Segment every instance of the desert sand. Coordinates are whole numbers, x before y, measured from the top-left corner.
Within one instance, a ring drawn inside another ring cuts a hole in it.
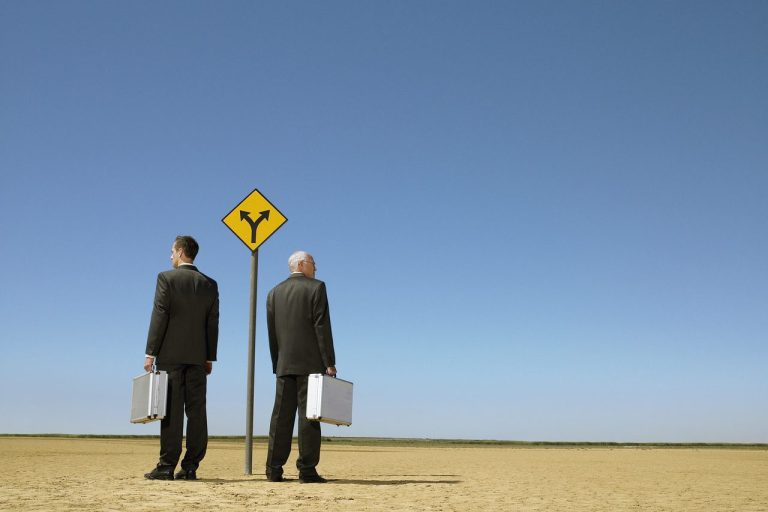
[[[243,510],[383,511],[398,510],[441,511],[728,511],[768,511],[768,450],[692,448],[541,448],[498,446],[361,446],[324,442],[319,472],[332,481],[327,484],[299,484],[295,468],[296,447],[286,468],[287,483],[268,483],[263,476],[264,441],[255,443],[253,456],[254,476],[244,476],[243,442],[213,440],[198,474],[200,481],[146,481],[142,475],[155,464],[159,447],[157,439],[0,438],[0,510],[156,511],[189,509],[222,511]]]

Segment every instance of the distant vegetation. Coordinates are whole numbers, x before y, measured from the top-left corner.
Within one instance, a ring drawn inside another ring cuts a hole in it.
[[[324,437],[323,442],[341,445],[360,446],[358,445],[375,446],[428,447],[451,446],[457,447],[466,446],[510,447],[523,448],[700,448],[755,449],[768,450],[768,444],[764,443],[645,443],[623,442],[569,442],[481,440],[451,439],[401,438],[342,437]],[[52,434],[0,434],[0,437],[96,439],[143,439],[148,440],[159,439],[159,435],[106,435],[84,434]],[[211,440],[230,442],[244,442],[244,436],[210,436]],[[267,443],[267,436],[254,436],[254,443]]]

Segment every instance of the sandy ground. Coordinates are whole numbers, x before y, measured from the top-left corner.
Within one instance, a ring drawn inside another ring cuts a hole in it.
[[[267,483],[262,473],[266,445],[257,442],[254,448],[254,476],[244,476],[243,443],[212,440],[207,457],[198,472],[201,481],[146,481],[142,474],[154,466],[158,450],[158,440],[22,438],[0,438],[0,510],[158,511],[189,508],[221,511],[254,509],[279,510],[387,511],[392,510],[448,511],[500,510],[507,511],[768,511],[768,450],[696,449],[460,447],[421,447],[353,446],[324,443],[319,472],[332,481],[325,485],[299,484],[295,468],[295,448],[286,470],[287,483]]]

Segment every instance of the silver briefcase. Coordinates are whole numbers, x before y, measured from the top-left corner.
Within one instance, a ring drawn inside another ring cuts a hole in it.
[[[319,373],[309,375],[308,383],[306,415],[308,419],[337,425],[352,425],[352,408],[353,384],[354,383]]]
[[[146,423],[158,420],[162,420],[166,414],[168,379],[167,372],[163,371],[156,371],[147,373],[133,378],[133,384],[131,414],[131,423]]]

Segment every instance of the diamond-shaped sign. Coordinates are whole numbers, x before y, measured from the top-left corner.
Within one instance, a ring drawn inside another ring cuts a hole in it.
[[[222,219],[223,223],[253,252],[287,221],[287,218],[255,188],[250,194]]]

